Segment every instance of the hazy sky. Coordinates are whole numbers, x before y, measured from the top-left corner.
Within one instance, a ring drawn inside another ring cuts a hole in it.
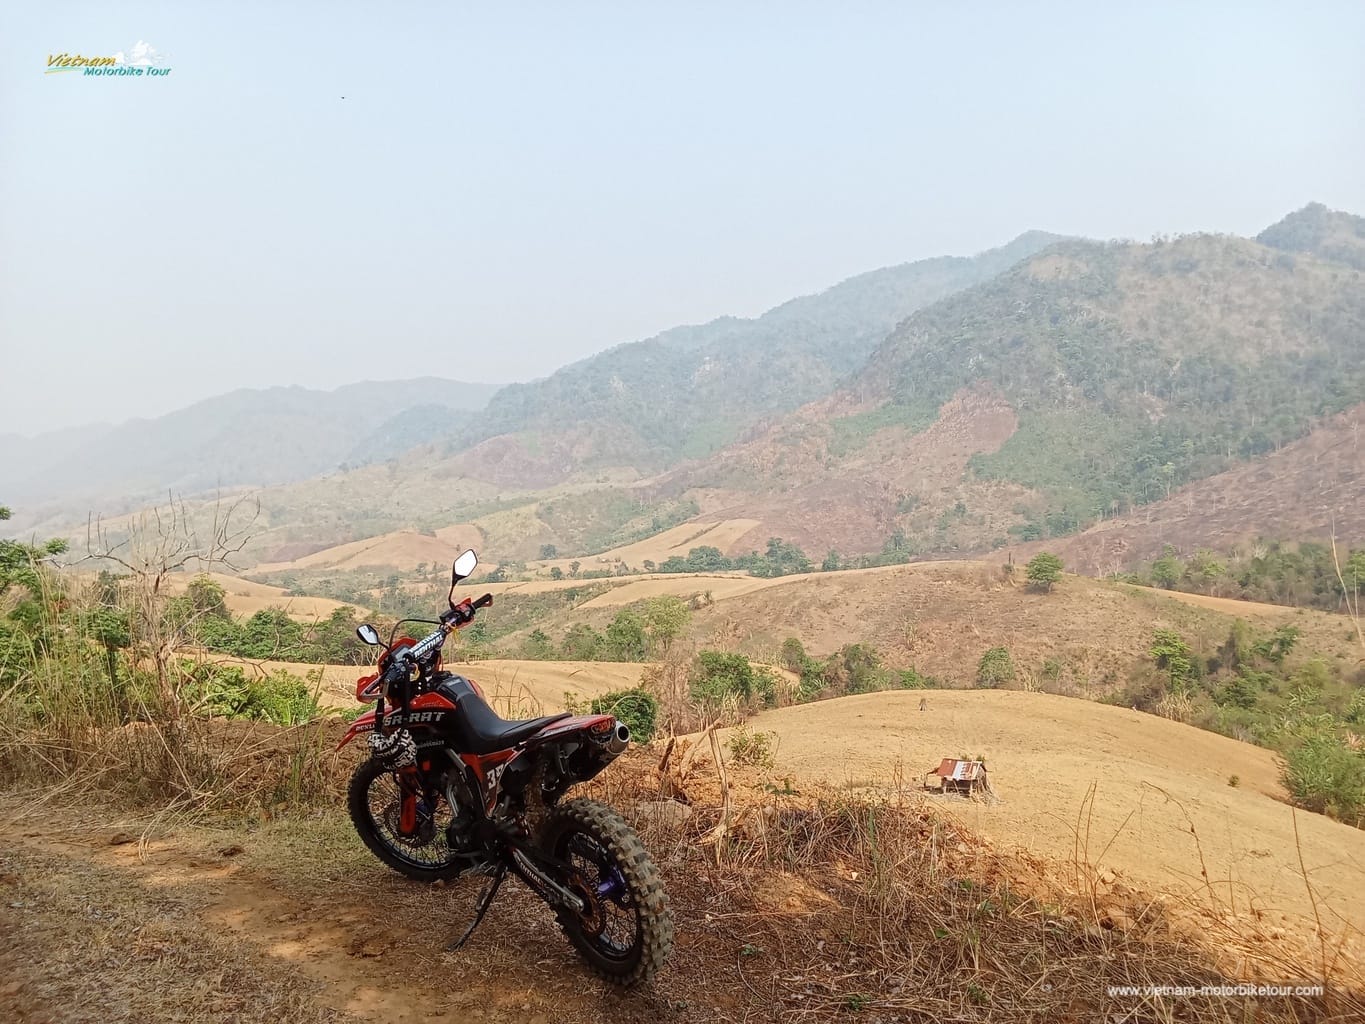
[[[0,432],[154,415],[239,386],[285,384],[330,387],[366,378],[430,375],[486,380],[527,379],[610,345],[727,313],[749,315],[867,269],[943,253],[972,254],[1033,227],[1106,238],[1203,229],[1251,234],[1312,199],[1365,214],[1365,3],[1053,4],[1031,3],[430,3],[79,3],[8,0],[0,15]],[[126,53],[141,39],[164,53],[171,75],[107,80],[44,72],[49,53]]]

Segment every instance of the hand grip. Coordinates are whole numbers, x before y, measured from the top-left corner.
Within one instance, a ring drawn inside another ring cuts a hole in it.
[[[486,593],[471,604],[472,609],[479,609],[493,605],[493,595],[490,593]]]

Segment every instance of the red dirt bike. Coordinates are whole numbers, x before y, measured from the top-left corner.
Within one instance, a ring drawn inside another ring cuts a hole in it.
[[[634,831],[613,808],[591,799],[560,800],[573,785],[592,779],[628,747],[629,729],[610,715],[554,715],[523,721],[506,721],[496,714],[475,682],[442,670],[441,649],[446,638],[492,604],[492,594],[455,603],[454,589],[478,564],[474,551],[467,551],[454,561],[448,611],[430,622],[438,627],[421,641],[405,636],[384,645],[373,625],[356,629],[364,643],[384,648],[375,673],[357,680],[356,699],[377,704],[353,723],[337,749],[364,733],[372,755],[355,770],[349,786],[349,812],[360,838],[383,863],[412,879],[427,881],[470,875],[484,879],[472,923],[449,948],[458,950],[478,927],[508,872],[514,874],[553,909],[568,939],[600,975],[623,986],[649,981],[672,949],[673,924],[664,887],[656,867]]]

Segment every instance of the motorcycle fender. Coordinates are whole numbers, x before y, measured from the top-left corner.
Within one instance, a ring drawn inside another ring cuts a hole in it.
[[[575,716],[552,723],[532,736],[527,744],[536,745],[547,740],[564,737],[569,734],[581,732],[596,736],[608,735],[617,722],[612,715],[598,714]]]
[[[373,731],[375,727],[375,712],[371,710],[362,715],[353,722],[336,748],[338,752],[359,734]]]

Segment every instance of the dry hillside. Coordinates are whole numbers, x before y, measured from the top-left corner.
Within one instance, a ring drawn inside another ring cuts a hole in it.
[[[292,617],[301,621],[310,621],[327,618],[336,610],[349,605],[326,598],[307,596],[292,596],[285,589],[221,573],[208,573],[209,577],[223,587],[225,604],[232,614],[247,617],[267,608],[282,608]],[[173,574],[167,577],[166,586],[171,593],[181,593],[195,577],[190,574]]]
[[[253,571],[260,574],[322,568],[340,570],[367,568],[381,569],[386,568],[409,571],[420,565],[435,565],[448,564],[466,547],[478,547],[483,539],[476,527],[456,524],[431,535],[410,531],[400,531],[319,550],[287,562],[270,562],[258,564]]]
[[[855,787],[919,786],[921,775],[945,757],[985,757],[998,803],[949,800],[944,805],[1001,848],[1022,848],[1065,863],[1074,859],[1116,871],[1155,891],[1277,915],[1285,912],[1311,918],[1315,907],[1333,927],[1365,921],[1365,832],[1314,814],[1292,811],[1279,784],[1273,752],[1151,715],[1047,694],[1004,691],[875,693],[764,712],[748,723],[751,730],[773,732],[778,740],[775,774],[807,783],[828,782]],[[1313,892],[1310,897],[1298,862],[1301,854]]]
[[[1011,509],[1030,495],[1019,486],[972,480],[967,473],[968,460],[977,453],[997,451],[1017,430],[1018,418],[1006,400],[992,389],[967,389],[948,400],[925,430],[894,422],[872,428],[861,446],[837,456],[831,450],[839,445],[835,422],[867,413],[872,406],[840,396],[812,404],[751,440],[724,450],[705,465],[680,470],[661,486],[702,489],[705,518],[750,518],[760,523],[725,549],[734,555],[763,548],[769,536],[793,541],[817,557],[832,549],[848,554],[880,549],[887,537],[906,522],[927,526],[937,514],[961,500],[983,521],[974,536],[997,536],[1020,519]],[[914,498],[915,512],[906,520],[906,502]]]
[[[1251,619],[1262,630],[1289,623],[1302,630],[1302,656],[1326,657],[1350,671],[1362,660],[1345,619],[1335,614],[1239,601],[1189,601],[1185,595],[1069,575],[1049,594],[1028,589],[1018,572],[1007,576],[1003,559],[991,562],[932,562],[761,579],[737,574],[669,574],[588,582],[611,589],[539,623],[539,627],[556,639],[575,622],[586,621],[602,629],[623,605],[663,594],[697,600],[687,638],[701,646],[735,649],[772,661],[783,640],[795,636],[816,656],[825,657],[849,643],[870,643],[892,667],[913,667],[957,687],[972,685],[979,657],[990,647],[1007,646],[1022,677],[1039,681],[1047,660],[1061,665],[1056,687],[1077,696],[1098,697],[1122,684],[1133,664],[1146,656],[1155,628],[1174,628],[1190,639],[1197,653],[1208,654],[1225,639],[1235,618]],[[495,594],[538,593],[586,585],[567,580],[490,585]]]
[[[1312,434],[1262,458],[1185,487],[1164,499],[1117,518],[1105,520],[1079,534],[1020,546],[1021,558],[1043,549],[1059,554],[1070,568],[1082,573],[1104,574],[1159,557],[1167,543],[1186,555],[1201,547],[1220,550],[1259,539],[1328,540],[1333,534],[1349,546],[1365,542],[1365,407],[1363,403],[1324,422]]]
[[[614,690],[631,688],[639,684],[644,665],[627,663],[525,661],[491,659],[472,663],[446,662],[445,669],[473,679],[481,686],[490,702],[504,717],[515,718],[533,717],[565,710],[565,695],[571,693],[587,699]],[[267,661],[210,655],[213,663],[239,666],[251,673],[267,674],[283,669],[316,685],[319,704],[324,707],[343,711],[356,709],[355,688],[357,679],[374,671],[369,666],[323,665],[294,662]]]

